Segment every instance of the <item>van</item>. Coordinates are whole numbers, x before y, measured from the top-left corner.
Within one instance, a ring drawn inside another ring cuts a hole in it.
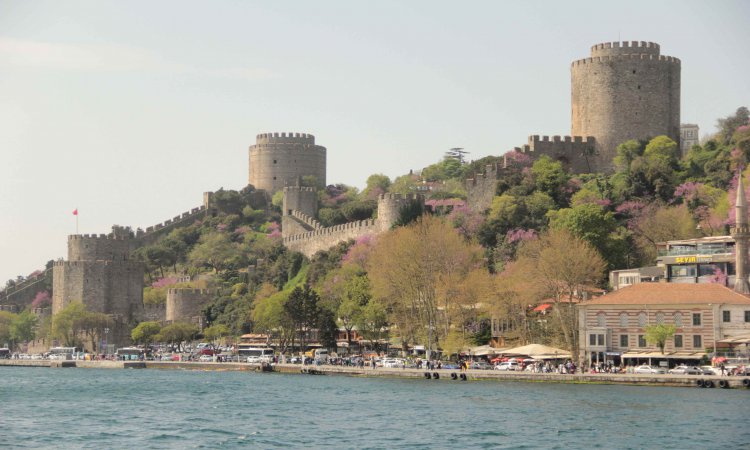
[[[321,363],[323,364],[328,363],[329,357],[330,357],[327,349],[315,349],[313,358],[316,363]]]

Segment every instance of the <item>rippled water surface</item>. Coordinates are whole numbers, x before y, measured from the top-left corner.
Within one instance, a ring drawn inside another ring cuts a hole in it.
[[[33,448],[289,448],[604,448],[686,448],[719,449],[750,448],[750,390],[553,384],[510,382],[465,382],[444,380],[353,378],[348,377],[188,371],[21,368],[0,367],[0,447]]]

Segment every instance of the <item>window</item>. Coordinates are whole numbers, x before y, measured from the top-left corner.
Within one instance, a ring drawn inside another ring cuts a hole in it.
[[[620,347],[626,348],[627,346],[628,348],[629,342],[628,335],[620,335]]]
[[[661,325],[659,324],[663,324],[664,320],[664,313],[662,312],[658,312],[656,315],[656,324]]]
[[[674,315],[674,323],[675,327],[682,327],[682,322],[681,313],[677,312]]]
[[[722,311],[722,321],[726,323],[729,322],[731,322],[731,311]]]
[[[646,347],[646,341],[644,335],[638,335],[638,347]]]
[[[605,345],[604,334],[590,334],[589,337],[589,345],[592,346],[603,346]]]
[[[602,312],[597,315],[597,326],[600,327],[605,327],[606,323],[606,317],[604,313]]]
[[[697,349],[702,347],[702,339],[701,335],[694,335],[693,338],[693,346],[696,350]]]
[[[674,335],[674,347],[677,348],[682,348],[683,346],[683,336],[681,335]]]
[[[669,272],[670,278],[692,277],[696,276],[696,265],[669,265]]]
[[[692,316],[692,325],[695,326],[700,326],[701,324],[701,313],[693,313]]]
[[[622,314],[621,312],[619,319],[620,327],[622,327],[624,328],[628,326],[628,314],[623,312]]]
[[[640,312],[638,318],[638,326],[641,327],[645,327],[647,323],[647,314],[644,312]]]
[[[750,311],[744,311],[744,320],[746,323],[750,322]]]
[[[273,161],[273,164],[277,164],[277,160],[275,158]]]

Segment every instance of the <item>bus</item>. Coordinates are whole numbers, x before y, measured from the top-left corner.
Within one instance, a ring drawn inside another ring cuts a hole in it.
[[[244,347],[240,346],[238,349],[238,353],[240,361],[245,360],[249,363],[258,364],[264,362],[269,363],[273,362],[274,352],[273,348],[269,347]]]
[[[143,359],[144,350],[136,347],[126,347],[118,349],[116,352],[118,360],[139,360]]]
[[[74,347],[53,347],[49,349],[48,358],[52,360],[72,360],[78,349]]]

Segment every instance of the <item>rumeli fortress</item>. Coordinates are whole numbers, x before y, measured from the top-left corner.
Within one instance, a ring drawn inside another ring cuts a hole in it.
[[[633,41],[597,44],[591,48],[591,57],[572,62],[571,68],[571,136],[529,136],[527,144],[513,149],[534,159],[547,155],[575,173],[607,172],[612,170],[617,145],[629,139],[644,139],[665,135],[680,143],[680,59],[661,55],[659,44]],[[137,247],[151,244],[174,229],[192,224],[212,212],[211,192],[204,194],[202,205],[157,225],[132,232],[129,228],[114,226],[109,234],[68,236],[68,260],[55,262],[52,268],[0,292],[0,309],[18,311],[28,306],[39,291],[52,288],[52,308],[37,308],[35,314],[55,314],[72,301],[82,301],[89,310],[110,315],[114,323],[109,338],[111,344],[128,344],[130,327],[140,320],[177,321],[195,321],[203,305],[212,299],[213,292],[193,289],[169,289],[165,305],[143,305],[144,265],[130,257]],[[311,176],[326,185],[326,148],[316,144],[314,135],[301,133],[265,133],[256,135],[256,143],[249,148],[249,183],[264,194],[267,205],[274,193],[283,190],[282,233],[283,244],[291,250],[310,256],[344,241],[389,230],[398,219],[402,208],[409,203],[425,201],[420,195],[404,196],[383,193],[378,199],[377,218],[323,228],[315,218],[318,210],[317,193],[313,188],[300,186],[301,177]],[[488,209],[495,194],[497,178],[513,161],[506,156],[501,163],[488,166],[467,183],[467,203],[475,212]]]

